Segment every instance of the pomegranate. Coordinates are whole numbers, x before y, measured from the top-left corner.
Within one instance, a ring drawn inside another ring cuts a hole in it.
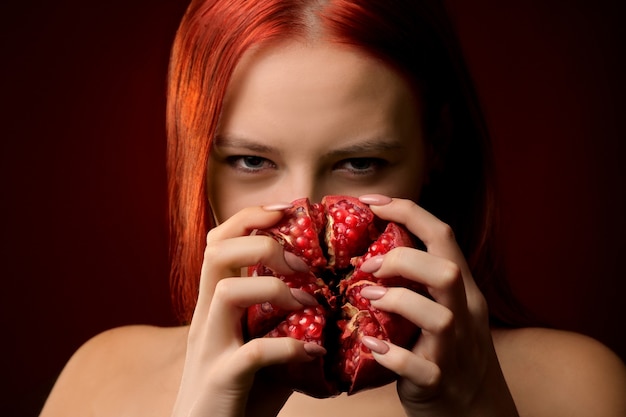
[[[367,299],[360,296],[361,289],[368,285],[403,286],[419,291],[423,289],[414,282],[400,277],[380,279],[359,269],[365,260],[400,246],[413,246],[413,239],[403,226],[376,218],[368,206],[353,197],[341,196],[325,196],[320,203],[312,203],[307,199],[296,200],[280,222],[272,228],[255,232],[274,237],[287,250],[301,257],[310,266],[310,273],[299,272],[289,275],[280,275],[263,265],[250,266],[249,274],[253,276],[266,275],[277,276],[290,287],[301,289],[316,297],[320,305],[307,306],[297,311],[286,311],[265,302],[248,308],[246,322],[247,338],[287,336],[322,345],[328,350],[328,354],[311,362],[276,366],[267,370],[273,379],[282,381],[296,390],[318,398],[334,396],[342,392],[352,394],[364,389],[377,387],[395,380],[396,374],[376,363],[370,350],[361,343],[362,336],[368,335],[406,347],[414,343],[419,334],[419,329],[403,317],[374,308]]]

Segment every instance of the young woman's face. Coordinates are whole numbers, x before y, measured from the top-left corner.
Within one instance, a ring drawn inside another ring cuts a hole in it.
[[[248,52],[235,70],[225,98],[223,111],[209,162],[208,178],[210,203],[219,223],[246,206],[288,202],[301,197],[308,197],[316,201],[328,194],[360,195],[374,193],[417,200],[426,172],[426,148],[422,132],[420,103],[405,80],[385,65],[353,49],[321,42],[310,44],[293,41]]]

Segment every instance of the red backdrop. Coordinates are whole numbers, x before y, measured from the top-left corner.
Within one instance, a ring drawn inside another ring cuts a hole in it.
[[[174,324],[168,301],[164,154],[164,94],[168,50],[186,1],[148,0],[94,2],[34,0],[0,7],[2,54],[2,123],[1,130],[2,230],[2,377],[0,415],[35,416],[54,380],[73,351],[88,338],[107,328],[131,323]],[[552,326],[580,331],[600,339],[626,359],[623,255],[626,207],[624,126],[620,117],[625,111],[626,67],[623,62],[624,8],[615,1],[532,1],[518,2],[449,0],[494,138],[502,197],[505,246],[512,285],[529,308]]]

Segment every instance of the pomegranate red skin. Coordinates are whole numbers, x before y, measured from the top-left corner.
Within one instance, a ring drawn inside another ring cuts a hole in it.
[[[388,222],[382,231],[376,226],[379,222],[368,207],[355,198],[342,196],[327,196],[318,204],[311,204],[308,199],[297,199],[278,224],[271,228],[256,232],[272,236],[288,250],[303,258],[311,268],[311,272],[280,275],[260,264],[249,268],[250,275],[275,275],[290,287],[299,288],[313,295],[319,302],[318,306],[308,306],[296,311],[285,311],[267,303],[249,307],[245,322],[246,337],[291,337],[325,346],[329,354],[312,362],[281,365],[267,368],[261,373],[296,390],[317,398],[331,397],[343,392],[353,394],[361,390],[381,386],[396,379],[398,375],[376,363],[369,349],[360,342],[363,335],[370,335],[408,348],[416,341],[420,331],[415,325],[400,316],[373,308],[368,300],[360,296],[361,289],[367,285],[403,286],[418,291],[424,290],[419,285],[402,277],[379,279],[360,270],[362,263],[370,257],[386,253],[397,246],[413,246],[413,239],[403,226]]]

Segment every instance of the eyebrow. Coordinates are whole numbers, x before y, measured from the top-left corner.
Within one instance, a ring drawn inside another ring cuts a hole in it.
[[[217,147],[230,148],[238,148],[245,149],[249,150],[253,152],[266,153],[277,153],[278,151],[274,148],[265,144],[252,140],[243,137],[227,135],[216,135],[214,138],[213,146]]]
[[[355,154],[377,153],[402,150],[404,147],[398,140],[382,138],[370,138],[365,140],[339,148],[331,150],[323,155],[326,157],[336,157],[347,156]],[[245,149],[253,152],[273,154],[280,154],[279,149],[254,140],[239,136],[225,135],[215,135],[213,146],[227,148],[234,148]]]
[[[337,157],[359,154],[377,153],[401,150],[405,147],[398,142],[400,141],[381,138],[372,138],[353,144],[351,144],[341,148],[331,150],[324,155]]]

